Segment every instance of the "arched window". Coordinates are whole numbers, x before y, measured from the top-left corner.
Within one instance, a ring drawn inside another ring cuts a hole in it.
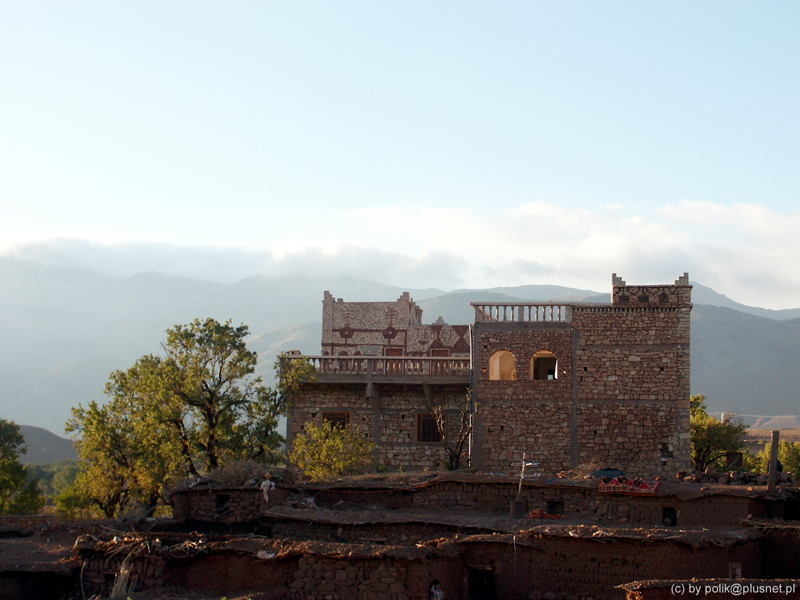
[[[516,380],[517,376],[516,369],[516,360],[513,354],[507,351],[497,351],[490,359],[490,368],[489,370],[490,380]]]
[[[531,361],[531,380],[550,380],[557,379],[557,358],[555,354],[549,351],[542,350],[535,353]]]

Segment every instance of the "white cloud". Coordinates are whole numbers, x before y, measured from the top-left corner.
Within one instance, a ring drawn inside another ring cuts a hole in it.
[[[612,271],[633,283],[669,283],[687,270],[692,278],[740,302],[775,308],[800,307],[800,272],[796,265],[800,252],[800,213],[781,214],[758,205],[725,205],[685,200],[654,211],[617,205],[591,210],[538,201],[510,208],[432,208],[414,205],[364,209],[318,216],[314,229],[297,230],[258,249],[235,246],[182,246],[166,244],[126,244],[108,245],[71,240],[33,245],[14,245],[14,253],[76,264],[123,277],[141,271],[158,271],[228,282],[257,274],[268,276],[303,275],[351,276],[406,287],[435,287],[446,289],[546,282],[608,292]]]

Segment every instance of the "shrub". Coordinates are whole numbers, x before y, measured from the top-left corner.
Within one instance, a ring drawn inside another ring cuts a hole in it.
[[[304,432],[298,435],[292,442],[291,461],[298,465],[312,480],[317,481],[332,477],[356,474],[373,461],[372,453],[375,446],[366,436],[349,426],[335,425],[326,420],[321,427],[310,423],[305,424]]]

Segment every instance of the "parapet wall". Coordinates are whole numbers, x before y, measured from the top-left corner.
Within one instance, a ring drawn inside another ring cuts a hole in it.
[[[655,495],[629,495],[600,492],[596,482],[564,479],[546,479],[526,481],[521,490],[513,477],[487,479],[461,480],[455,474],[414,486],[372,487],[349,488],[335,485],[309,484],[296,490],[312,495],[318,504],[329,509],[345,504],[359,508],[378,507],[382,510],[452,510],[458,513],[508,516],[512,499],[522,501],[524,513],[539,510],[582,522],[627,524],[649,527],[660,527],[668,515],[677,528],[694,527],[719,527],[738,528],[745,519],[772,517],[775,500],[765,498],[762,491],[758,493],[745,490],[726,493],[703,493],[698,484],[666,483]],[[196,488],[176,493],[173,497],[173,516],[178,521],[187,519],[208,522],[242,523],[263,518],[268,507],[257,488],[210,490]],[[280,486],[270,497],[276,503],[281,501],[291,489]],[[224,500],[225,511],[219,512],[221,494]]]

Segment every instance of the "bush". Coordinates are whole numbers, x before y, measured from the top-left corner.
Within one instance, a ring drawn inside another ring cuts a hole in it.
[[[782,463],[783,471],[788,472],[796,479],[800,477],[800,442],[784,442],[779,442],[778,459]],[[764,473],[768,473],[771,450],[771,442],[768,442],[763,449],[757,456],[759,460],[759,470]]]
[[[293,440],[290,459],[306,473],[312,480],[317,481],[332,477],[356,474],[372,462],[375,445],[364,435],[356,431],[350,426],[335,425],[326,420],[321,427],[308,422],[305,426],[304,431]]]

